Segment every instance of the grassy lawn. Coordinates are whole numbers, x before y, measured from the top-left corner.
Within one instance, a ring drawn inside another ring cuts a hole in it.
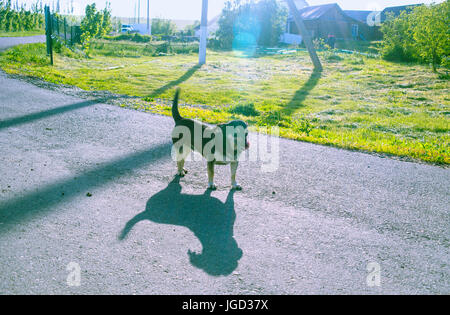
[[[40,35],[45,35],[45,30],[41,30],[25,31],[11,32],[1,31],[0,29],[0,37],[22,37]]]
[[[6,72],[41,78],[54,83],[73,85],[86,90],[106,90],[114,93],[135,96],[140,98],[121,105],[170,116],[170,100],[173,96],[175,86],[182,87],[182,114],[212,123],[222,122],[235,118],[246,120],[256,129],[266,126],[278,125],[282,136],[294,139],[346,148],[407,157],[433,163],[449,164],[450,88],[448,79],[433,73],[429,68],[419,65],[398,64],[363,56],[325,52],[319,53],[325,69],[322,73],[313,73],[310,60],[305,52],[249,58],[232,52],[208,52],[206,65],[197,67],[197,54],[154,56],[155,51],[149,45],[102,41],[95,44],[91,59],[83,58],[67,51],[56,56],[54,67],[49,66],[43,43],[14,47],[0,55],[0,65]]]

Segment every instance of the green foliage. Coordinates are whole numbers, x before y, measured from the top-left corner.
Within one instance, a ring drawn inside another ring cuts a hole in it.
[[[157,42],[141,43],[126,41],[123,38],[129,35],[118,35],[120,36],[104,38],[107,40],[96,40],[92,42],[91,49],[91,55],[96,56],[121,57],[121,58],[126,57],[139,58],[143,56],[158,56],[165,55],[188,54],[198,51],[198,43],[183,44],[172,42]],[[115,40],[119,37],[122,38],[122,41]],[[133,33],[131,39],[135,38]]]
[[[219,20],[219,28],[216,34],[216,39],[218,48],[225,49],[232,49],[234,45],[242,46],[257,45],[268,47],[277,45],[287,18],[287,11],[275,0],[262,0],[260,1],[250,0],[244,3],[239,0],[229,0],[225,5]]]
[[[424,5],[416,7],[411,13],[403,12],[397,17],[389,16],[383,25],[381,29],[384,35],[381,50],[382,55],[384,59],[394,61],[404,61],[409,62],[414,61],[428,63],[432,65],[433,71],[436,71],[439,64],[445,67],[449,65],[448,59],[450,55],[450,2],[448,0],[440,4]]]
[[[235,105],[230,107],[228,111],[233,114],[237,114],[242,115],[248,117],[254,116],[258,116],[260,115],[259,111],[257,111],[254,104],[252,103],[248,103],[250,104],[241,104]]]
[[[314,128],[314,126],[310,120],[302,116],[296,115],[291,119],[291,129],[298,133],[304,133],[309,136],[311,132]]]
[[[47,56],[46,48],[45,44],[30,44],[26,45],[15,46],[4,53],[7,61],[11,63],[26,64],[36,66],[44,66],[49,65],[49,60]]]
[[[45,25],[43,13],[41,8],[39,8],[37,2],[31,5],[31,10],[27,10],[22,6],[20,9],[17,5],[13,10],[10,0],[0,0],[0,30],[8,32],[13,32],[30,31],[43,29]]]
[[[135,33],[133,34],[123,34],[116,36],[105,36],[104,39],[116,41],[129,41],[137,43],[148,43],[152,41],[152,40],[151,36],[145,35],[140,35],[139,33]]]
[[[183,36],[195,36],[195,29],[200,26],[200,21],[195,21],[194,24],[188,25],[185,28],[185,29],[180,32],[180,35]]]
[[[391,61],[402,61],[406,62],[417,61],[413,45],[413,40],[410,28],[411,19],[409,14],[404,10],[398,17],[394,17],[393,14],[388,15],[387,19],[382,25],[381,30],[383,34],[383,40],[381,48],[381,53],[384,59]]]
[[[91,41],[95,38],[103,37],[104,36],[111,31],[112,27],[111,20],[111,8],[108,2],[105,9],[101,11],[97,11],[96,4],[94,3],[86,6],[85,12],[85,16],[81,22],[81,41],[84,51],[88,56],[91,51]]]
[[[290,121],[290,117],[283,114],[280,110],[274,109],[262,113],[259,117],[256,123],[260,126],[277,126],[286,127],[288,126]]]
[[[450,55],[450,1],[447,0],[443,3],[438,5],[424,6],[420,6],[416,8],[411,16],[410,28],[412,35],[414,48],[421,59],[432,64],[433,69],[436,73],[436,66],[443,62],[443,66],[448,66],[448,59]]]
[[[152,30],[152,34],[156,35],[167,36],[171,36],[175,34],[177,29],[176,30],[176,26],[172,21],[164,19],[156,18],[157,19],[152,19],[152,24],[151,28]]]

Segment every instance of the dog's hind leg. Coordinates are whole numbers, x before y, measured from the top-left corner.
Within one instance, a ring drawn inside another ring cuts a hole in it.
[[[181,177],[183,177],[189,172],[184,168],[185,160],[190,151],[186,149],[186,147],[182,149],[184,151],[180,153],[181,152],[177,151],[177,175]]]
[[[236,161],[237,162],[232,162],[230,163],[231,173],[231,179],[232,189],[238,190],[242,190],[242,187],[237,183],[236,179],[236,175],[238,166],[238,162]]]

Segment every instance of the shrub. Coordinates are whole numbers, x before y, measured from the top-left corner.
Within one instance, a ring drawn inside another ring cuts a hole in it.
[[[310,133],[314,128],[312,122],[308,119],[304,117],[300,116],[294,116],[291,120],[291,128],[297,133],[304,133],[308,135],[308,137]]]
[[[229,112],[233,114],[239,114],[247,117],[254,116],[258,116],[260,115],[259,111],[256,110],[255,107],[253,103],[248,103],[250,104],[241,104],[233,106],[228,109]]]
[[[418,60],[413,47],[413,39],[410,30],[410,15],[405,10],[396,19],[392,14],[388,16],[381,28],[384,37],[381,48],[381,54],[384,59],[391,61],[398,61],[409,62]]]
[[[448,0],[440,4],[424,5],[416,7],[410,14],[404,11],[397,17],[389,16],[383,25],[381,29],[384,35],[381,51],[383,58],[387,60],[398,61],[418,61],[432,64],[433,71],[436,71],[438,64],[448,68],[448,60],[450,53],[450,38],[448,35],[450,32],[450,2]]]

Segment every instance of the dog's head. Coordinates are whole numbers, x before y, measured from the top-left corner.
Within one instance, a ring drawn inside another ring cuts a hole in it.
[[[241,153],[249,148],[250,144],[248,137],[248,125],[244,122],[240,120],[236,120],[225,124],[218,125],[221,129],[224,136],[224,148],[227,156],[231,157],[231,156],[235,157],[232,159],[237,159]]]

